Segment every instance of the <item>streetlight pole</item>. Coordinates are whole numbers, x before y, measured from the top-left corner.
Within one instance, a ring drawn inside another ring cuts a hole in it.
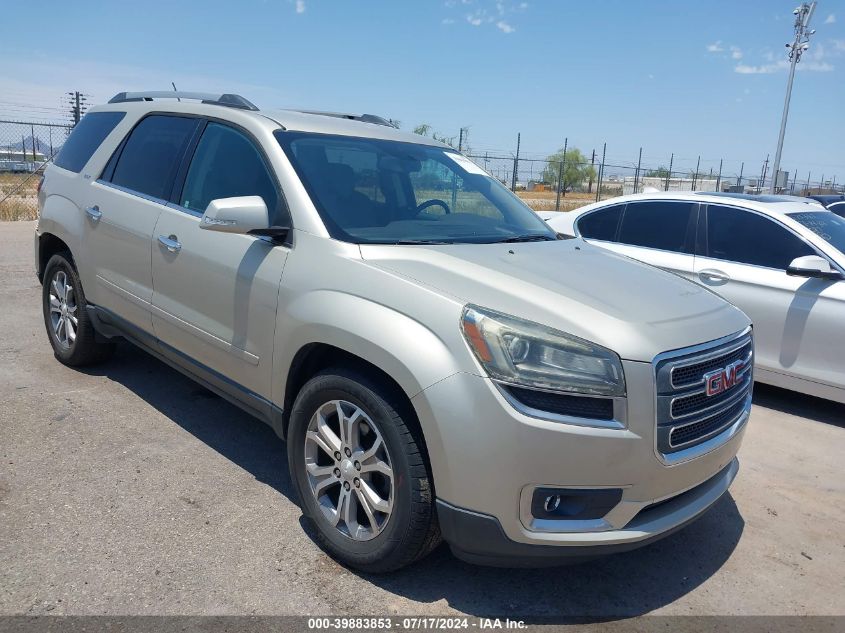
[[[776,189],[781,160],[783,145],[796,66],[801,56],[809,47],[809,39],[816,31],[807,29],[817,2],[814,0],[810,3],[802,3],[793,12],[795,16],[795,36],[793,42],[785,45],[789,51],[790,69],[776,153],[774,160],[770,192],[774,194]]]

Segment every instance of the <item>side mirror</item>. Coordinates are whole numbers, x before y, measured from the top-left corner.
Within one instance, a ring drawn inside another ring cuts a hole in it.
[[[283,237],[288,233],[289,227],[282,227],[270,226],[268,210],[264,201],[260,196],[239,196],[212,200],[208,205],[200,221],[200,228],[208,230],[230,233]]]
[[[796,258],[792,261],[787,270],[787,275],[793,276],[834,280],[838,280],[843,278],[841,273],[833,268],[828,260],[822,257],[815,255],[810,255]]]

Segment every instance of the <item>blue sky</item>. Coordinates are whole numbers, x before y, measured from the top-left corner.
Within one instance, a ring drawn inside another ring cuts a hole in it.
[[[794,0],[694,1],[596,0],[591,2],[562,0],[258,0],[186,2],[52,2],[10,2],[3,8],[4,35],[0,43],[0,118],[61,119],[60,98],[68,90],[82,90],[98,103],[125,89],[167,89],[173,80],[181,90],[236,91],[262,106],[371,112],[399,119],[406,130],[423,121],[449,137],[468,125],[470,146],[475,152],[513,153],[517,131],[522,133],[522,155],[542,156],[562,146],[564,138],[587,153],[607,142],[609,160],[622,164],[635,161],[641,145],[647,165],[666,164],[674,151],[676,168],[693,168],[699,154],[705,170],[725,158],[725,173],[734,173],[745,160],[747,175],[758,173],[767,153],[774,154],[787,75],[784,44],[791,39]],[[797,73],[782,167],[799,170],[799,179],[837,176],[837,183],[845,180],[845,0],[820,0],[812,25],[817,31]]]

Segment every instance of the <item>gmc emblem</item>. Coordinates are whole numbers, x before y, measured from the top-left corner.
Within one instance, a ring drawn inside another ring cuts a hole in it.
[[[745,360],[738,360],[723,368],[703,375],[705,386],[706,396],[712,396],[717,395],[735,386],[740,372],[745,365]]]

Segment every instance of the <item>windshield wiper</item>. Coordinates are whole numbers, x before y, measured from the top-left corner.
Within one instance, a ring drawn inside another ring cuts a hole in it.
[[[489,243],[513,243],[522,242],[545,241],[554,241],[558,238],[543,234],[528,234],[524,235],[519,235],[495,240]]]
[[[393,245],[434,245],[455,244],[451,241],[432,239],[428,240],[424,239],[405,239],[403,240],[380,242],[380,244]]]

